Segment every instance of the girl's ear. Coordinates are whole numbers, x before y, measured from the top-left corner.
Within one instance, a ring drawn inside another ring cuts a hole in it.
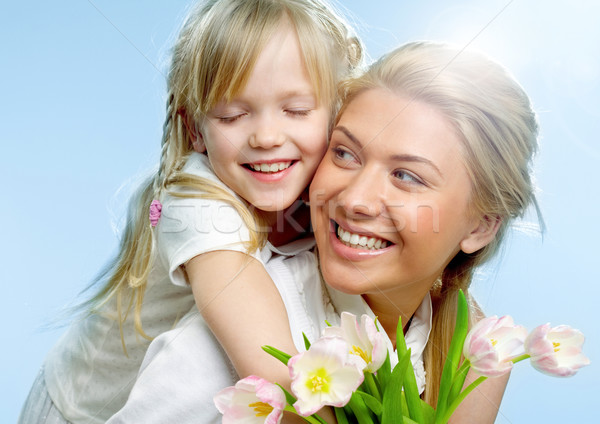
[[[178,113],[181,117],[183,122],[186,129],[189,134],[192,141],[192,146],[195,151],[199,153],[204,153],[206,149],[203,138],[198,125],[189,116],[183,108],[182,108],[178,110]]]
[[[470,254],[475,252],[489,244],[495,237],[500,227],[502,220],[501,216],[493,215],[484,215],[474,229],[461,241],[460,246],[461,250],[465,253]]]

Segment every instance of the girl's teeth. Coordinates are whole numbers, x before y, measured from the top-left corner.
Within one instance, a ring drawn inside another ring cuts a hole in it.
[[[291,165],[291,162],[280,162],[282,163],[277,163],[265,164],[267,163],[259,164],[253,164],[251,165],[254,170],[258,172],[273,173],[278,172],[287,168]]]
[[[337,234],[339,239],[345,244],[350,247],[364,249],[371,249],[369,250],[381,249],[387,247],[387,241],[382,240],[377,238],[363,236],[349,232],[344,230],[339,226],[338,227]]]

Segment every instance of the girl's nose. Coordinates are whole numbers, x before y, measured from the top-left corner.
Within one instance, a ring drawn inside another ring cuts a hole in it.
[[[268,115],[257,118],[255,130],[250,135],[249,144],[252,148],[263,149],[270,149],[282,145],[285,141],[285,134],[279,121],[274,117]]]
[[[366,170],[356,175],[342,191],[337,195],[338,206],[342,207],[349,217],[362,218],[375,217],[381,214],[384,208],[383,199],[383,188],[384,182],[377,178],[374,172],[369,172]]]

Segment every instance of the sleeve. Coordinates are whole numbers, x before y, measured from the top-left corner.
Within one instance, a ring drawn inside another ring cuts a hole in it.
[[[194,257],[204,253],[220,250],[230,250],[246,253],[250,235],[249,230],[235,208],[225,201],[197,198],[181,198],[167,195],[164,201],[160,221],[157,227],[157,249],[158,257],[168,271],[170,279],[174,284],[182,286],[187,284],[185,273],[181,266]],[[249,253],[261,262],[259,251]]]
[[[124,407],[108,420],[107,424],[126,424],[134,423],[157,424],[167,423],[190,424],[200,423],[213,424],[220,423],[222,418],[213,402],[213,396],[220,390],[235,383],[238,378],[226,354],[194,306],[173,329],[163,333],[154,339],[148,348],[135,383]]]

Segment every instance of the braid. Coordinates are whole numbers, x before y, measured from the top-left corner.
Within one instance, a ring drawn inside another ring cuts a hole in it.
[[[166,106],[166,115],[163,127],[163,134],[161,142],[161,153],[158,171],[155,177],[153,186],[156,199],[158,198],[164,185],[166,164],[170,144],[169,139],[171,138],[174,116],[176,112],[174,109],[174,99],[175,97],[173,93],[169,93]]]

